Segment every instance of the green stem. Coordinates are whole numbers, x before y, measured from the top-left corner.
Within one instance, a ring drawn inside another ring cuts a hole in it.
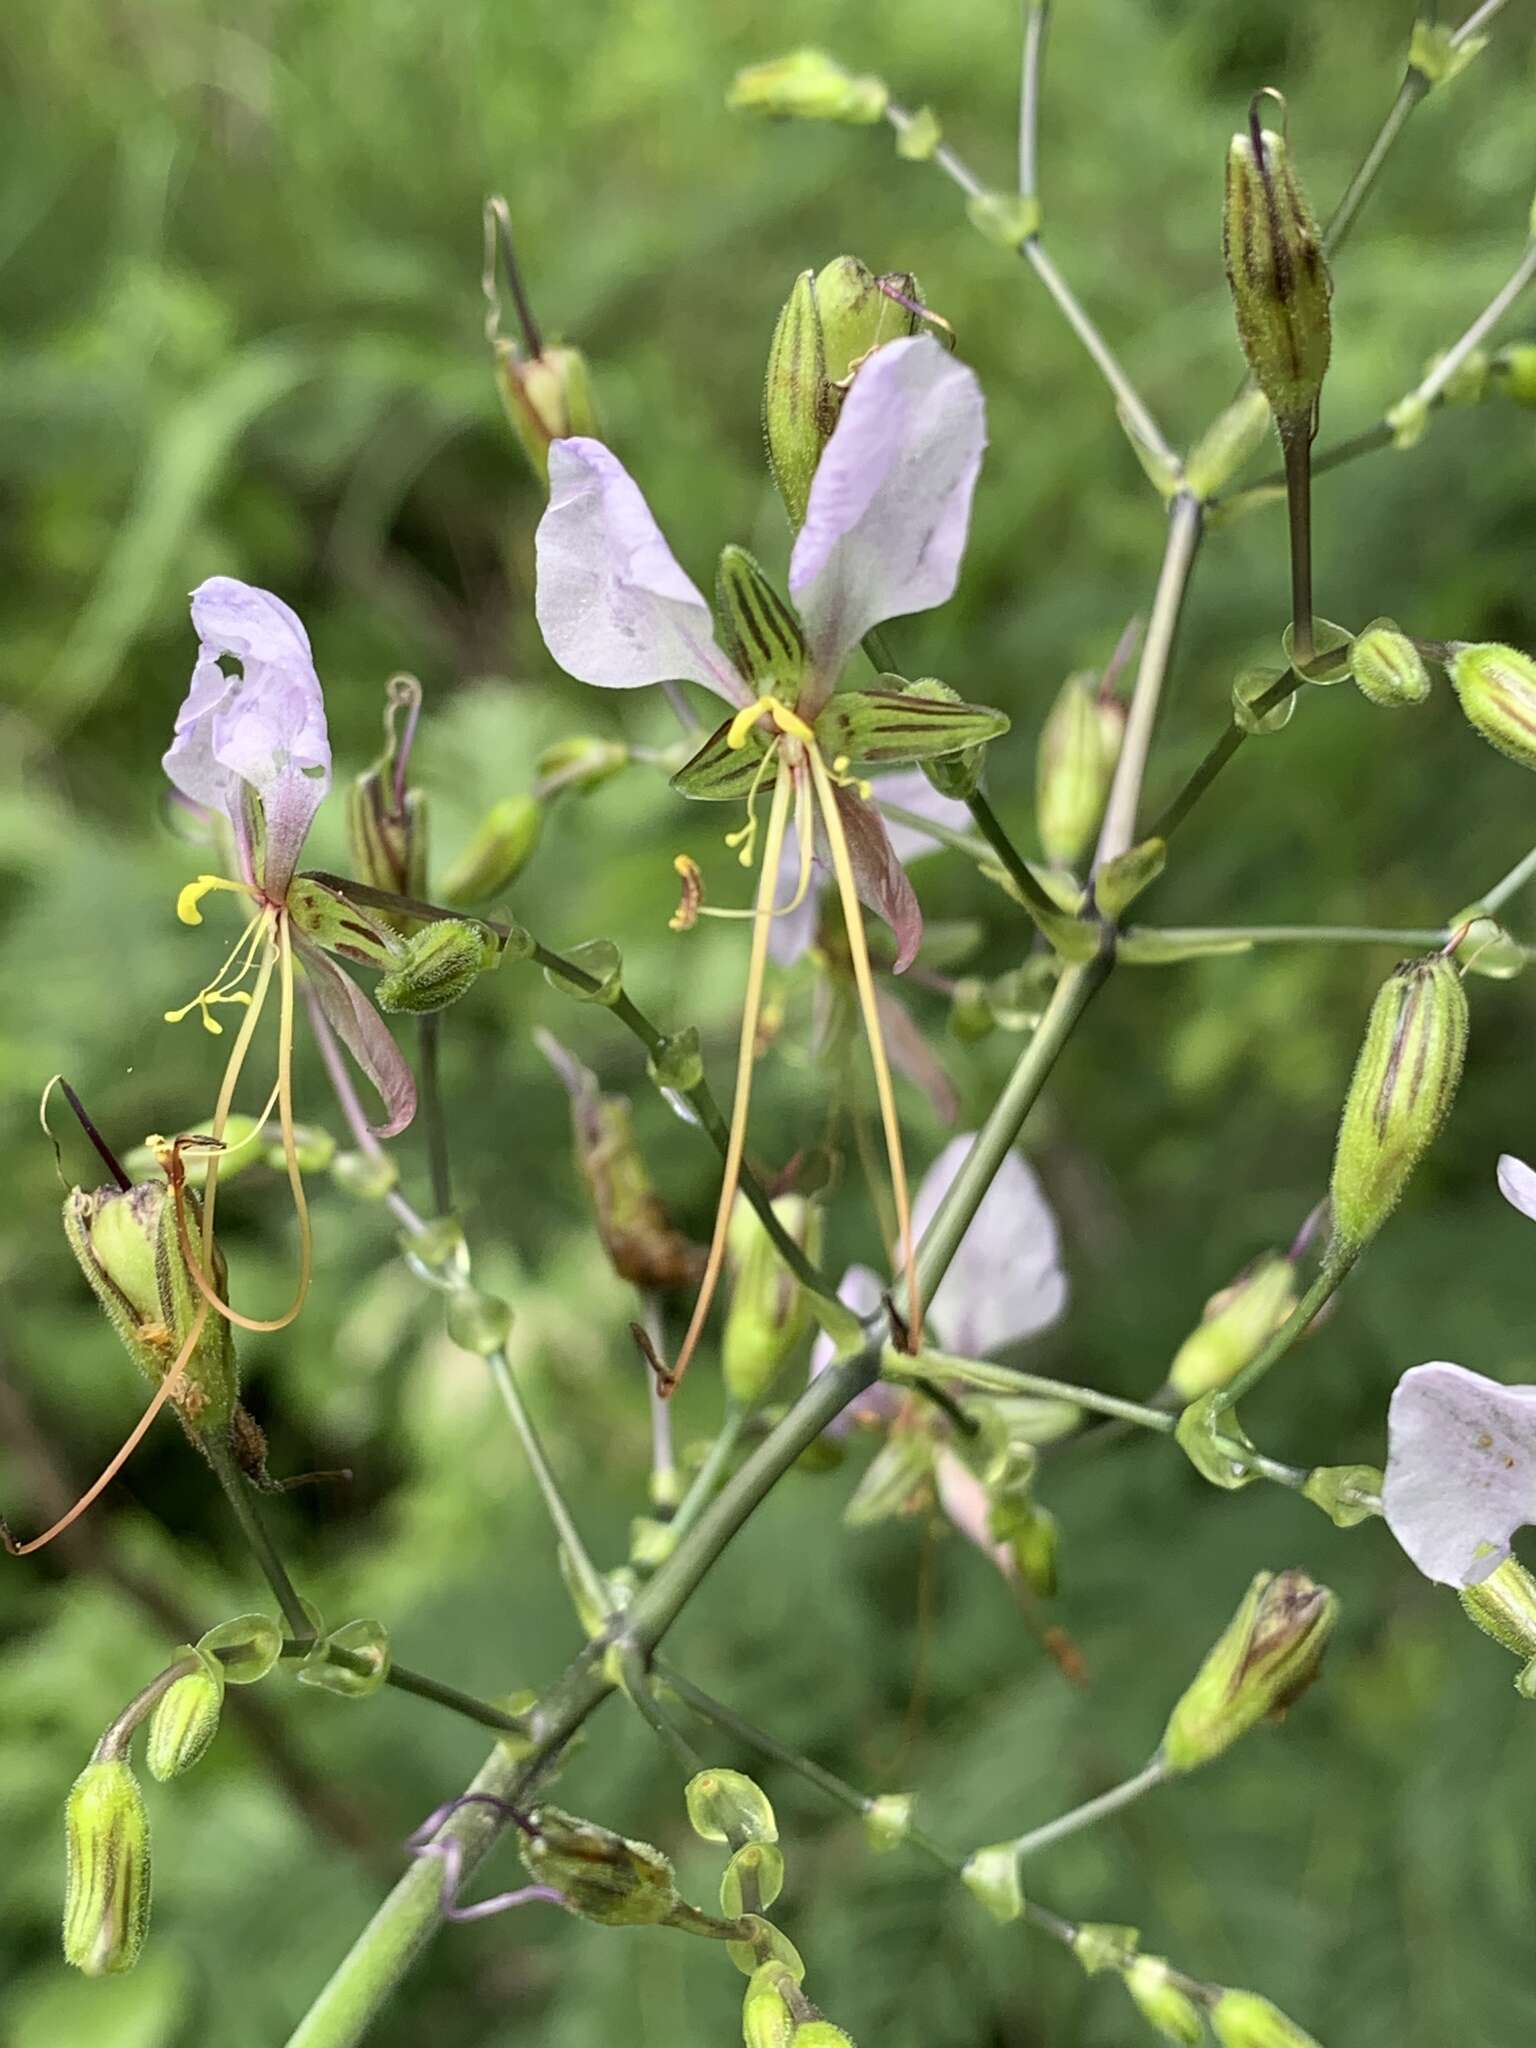
[[[1135,1402],[1068,1382],[1021,1372],[987,1361],[972,1360],[926,1349],[912,1360],[887,1348],[883,1358],[883,1377],[896,1383],[921,1382],[920,1374],[930,1372],[983,1391],[1008,1395],[1024,1394],[1062,1401],[1165,1436],[1174,1436],[1178,1425],[1178,1412]],[[1306,1486],[1308,1470],[1281,1463],[1225,1437],[1219,1447],[1236,1463],[1258,1476],[1298,1492]]]
[[[1174,944],[1241,942],[1252,945],[1303,943],[1332,944],[1382,944],[1425,949],[1446,944],[1450,934],[1446,929],[1343,926],[1276,925],[1272,926],[1190,927],[1137,926],[1127,929],[1127,938],[1144,934]]]
[[[774,1211],[771,1198],[744,1161],[739,1172],[740,1189],[758,1216],[783,1259],[801,1282],[823,1299],[836,1300],[836,1283],[813,1264]],[[607,1007],[653,1058],[664,1049],[668,1039],[622,989]],[[701,1125],[723,1159],[729,1144],[729,1128],[706,1078],[684,1092]],[[535,940],[531,957],[539,966],[593,993],[602,986],[599,980],[559,954]]]
[[[419,1106],[424,1127],[435,1213],[440,1217],[452,1214],[453,1203],[448,1145],[440,1082],[441,1016],[435,1013],[420,1017],[418,1035],[420,1082]]]
[[[1118,1812],[1164,1782],[1168,1773],[1160,1752],[1142,1770],[1126,1781],[1049,1822],[1017,1838],[1014,1847],[1019,1861]]]
[[[1149,835],[1168,840],[1197,801],[1236,754],[1248,736],[1248,732],[1234,721],[1227,726],[1172,801],[1153,823]],[[1304,679],[1289,670],[1249,707],[1257,719],[1303,687]]]
[[[760,1502],[835,1416],[878,1376],[879,1348],[871,1344],[818,1375],[712,1502],[626,1613],[616,1648],[645,1658],[652,1653],[703,1578]],[[923,1240],[918,1259],[919,1282],[931,1296],[1071,1032],[1111,968],[1103,957],[1066,971],[1042,1020]],[[289,2048],[354,2048],[441,1920],[441,1873],[418,1862],[384,1900],[290,2039]],[[552,1687],[531,1716],[534,1748],[520,1764],[493,1753],[469,1789],[513,1804],[613,1688],[597,1651],[590,1646]],[[466,1877],[495,1843],[502,1824],[494,1809],[478,1805],[461,1809],[444,1826],[462,1846]]]
[[[760,1755],[791,1770],[844,1810],[861,1817],[870,1813],[875,1800],[755,1725],[690,1681],[669,1662],[658,1661],[654,1668],[667,1685],[692,1712]],[[952,1877],[962,1878],[967,1857],[948,1849],[919,1827],[909,1826],[901,1842]],[[1033,1903],[1025,1903],[1025,1921],[1070,1946],[1077,1932],[1074,1924]]]
[[[1000,863],[1025,901],[1048,923],[1061,919],[1066,914],[1050,897],[1038,881],[997,817],[984,793],[978,788],[966,800],[973,819]]]
[[[1430,89],[1429,82],[1422,73],[1410,67],[1405,75],[1393,104],[1368,152],[1351,179],[1328,221],[1322,238],[1325,255],[1333,256],[1347,236],[1364,202],[1375,185],[1388,155],[1411,114]]]
[[[267,1581],[295,1643],[306,1645],[314,1642],[314,1630],[283,1563],[258,1512],[248,1484],[224,1446],[216,1442],[207,1449],[210,1461],[243,1535]]]
[[[182,1677],[190,1675],[201,1668],[197,1657],[183,1657],[162,1670],[123,1708],[103,1732],[92,1752],[91,1762],[123,1761],[127,1759],[134,1734],[168,1690]]]
[[[744,1403],[730,1401],[725,1409],[721,1426],[703,1462],[692,1480],[669,1525],[675,1544],[691,1530],[716,1492],[740,1445],[752,1413]]]
[[[1331,1250],[1315,1280],[1288,1317],[1258,1353],[1219,1394],[1212,1405],[1214,1413],[1219,1414],[1229,1409],[1259,1382],[1305,1333],[1317,1314],[1337,1290],[1357,1260],[1360,1247],[1347,1251]]]
[[[1403,405],[1429,406],[1441,394],[1459,369],[1536,277],[1536,240],[1532,240],[1508,281],[1459,339],[1434,365]]]
[[[1536,872],[1536,848],[1532,848],[1499,882],[1475,900],[1491,915],[1497,912],[1507,900],[1525,885]]]
[[[1049,15],[1049,0],[1026,0],[1023,40],[1019,132],[1019,191],[1022,199],[1035,199],[1038,194],[1038,133],[1041,77]]]
[[[1109,387],[1119,407],[1137,437],[1161,461],[1174,468],[1178,459],[1158,424],[1112,350],[1042,246],[1037,235],[1023,240],[1018,253],[1033,269]],[[941,142],[933,152],[932,161],[970,200],[985,196],[986,188],[949,144]],[[886,119],[899,135],[911,127],[914,117],[909,110],[891,101],[886,107]]]
[[[505,1350],[499,1347],[487,1356],[487,1364],[520,1440],[530,1468],[583,1601],[593,1614],[606,1615],[608,1594],[573,1519],[528,1410]]]
[[[1181,491],[1170,502],[1167,539],[1127,717],[1124,738],[1101,828],[1096,857],[1099,866],[1123,854],[1136,839],[1136,819],[1154,731],[1177,628],[1202,532],[1203,507],[1192,494]]]
[[[1310,420],[1302,423],[1278,421],[1286,479],[1292,598],[1292,658],[1298,670],[1304,671],[1314,658],[1311,541],[1311,451],[1312,425]]]

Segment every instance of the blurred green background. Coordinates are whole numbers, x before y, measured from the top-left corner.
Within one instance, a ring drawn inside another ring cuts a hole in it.
[[[609,429],[696,580],[731,538],[783,569],[786,537],[759,458],[758,386],[771,323],[795,270],[846,250],[917,273],[988,387],[992,439],[962,591],[947,611],[894,629],[902,660],[1014,715],[991,769],[997,807],[1029,844],[1033,739],[1061,676],[1104,657],[1156,572],[1160,516],[1094,374],[1022,265],[972,234],[938,173],[895,161],[885,131],[766,129],[722,111],[733,68],[810,37],[934,107],[982,175],[1003,183],[1014,161],[1017,11],[998,0],[843,5],[449,0],[25,0],[0,23],[0,840],[3,1120],[0,1502],[24,1531],[43,1524],[63,1475],[91,1477],[136,1415],[140,1392],[66,1253],[37,1094],[62,1066],[120,1148],[207,1114],[221,1048],[159,1018],[207,976],[214,937],[175,924],[173,892],[202,862],[163,828],[158,765],[193,652],[183,594],[215,571],[278,589],[309,623],[343,776],[374,754],[385,677],[409,667],[429,697],[419,760],[443,857],[495,798],[527,788],[536,747],[578,730],[669,740],[662,706],[583,693],[543,655],[530,615],[537,494],[505,429],[482,341],[479,206],[506,191],[539,314],[591,354]],[[1038,1861],[1035,1894],[1064,1913],[1131,1923],[1194,1974],[1265,1990],[1334,2048],[1510,2048],[1531,2038],[1536,1771],[1512,1665],[1370,1525],[1349,1534],[1277,1490],[1214,1494],[1164,1444],[1053,1462],[1042,1491],[1064,1528],[1059,1620],[1083,1650],[1087,1684],[1068,1687],[983,1561],[918,1518],[851,1535],[838,1521],[858,1468],[789,1478],[721,1562],[671,1643],[695,1678],[861,1784],[918,1790],[930,1829],[964,1845],[1038,1822],[1142,1763],[1179,1688],[1256,1568],[1301,1565],[1340,1590],[1345,1614],[1323,1681],[1285,1728]],[[75,1543],[0,1572],[0,2037],[12,2048],[279,2044],[392,1878],[409,1828],[468,1779],[484,1747],[475,1730],[394,1693],[353,1705],[272,1681],[192,1780],[150,1789],[158,1886],[151,1945],[133,1977],[90,1985],[57,1960],[61,1799],[103,1724],[184,1636],[262,1597],[207,1475],[163,1422]],[[1118,977],[1072,1046],[1029,1139],[1063,1222],[1075,1303],[1030,1362],[1134,1395],[1152,1388],[1208,1292],[1293,1227],[1320,1191],[1355,1039],[1388,953],[1289,950]],[[378,1211],[317,1184],[315,1294],[295,1330],[241,1346],[278,1472],[348,1464],[356,1482],[275,1504],[280,1540],[326,1617],[383,1616],[403,1660],[485,1693],[548,1682],[577,1646],[528,1477],[478,1364],[450,1347]],[[1049,241],[1176,441],[1187,442],[1234,389],[1239,368],[1217,250],[1222,150],[1256,86],[1285,88],[1296,150],[1325,208],[1392,100],[1412,13],[1401,0],[1071,0],[1053,30],[1042,137]],[[627,1292],[602,1263],[570,1157],[564,1098],[530,1040],[543,1021],[635,1100],[644,1148],[679,1219],[707,1231],[715,1160],[663,1107],[618,1028],[509,967],[447,1019],[446,1072],[458,1185],[480,1272],[516,1305],[515,1362],[599,1555],[617,1560],[644,1495],[646,1423]],[[1245,755],[1197,815],[1148,911],[1162,922],[1440,922],[1515,862],[1533,838],[1532,782],[1473,738],[1444,688],[1410,718],[1336,689]],[[1496,1153],[1535,1148],[1529,993],[1477,981],[1470,1069],[1452,1124],[1325,1332],[1287,1363],[1244,1419],[1273,1454],[1306,1461],[1380,1460],[1386,1395],[1402,1368],[1435,1355],[1515,1378],[1536,1366],[1531,1239],[1493,1189]],[[790,1863],[782,1923],[809,1957],[814,1995],[867,2048],[1102,2048],[1141,2037],[1121,1993],[899,1856],[871,1862],[853,1825],[769,1772]],[[1516,0],[1479,63],[1416,114],[1340,266],[1323,442],[1368,425],[1484,303],[1519,255],[1532,183],[1530,9]],[[1317,493],[1318,608],[1354,626],[1388,612],[1422,635],[1536,641],[1534,418],[1496,405],[1440,416],[1423,444],[1330,475]],[[590,1929],[540,1910],[444,1934],[374,2035],[381,2044],[701,2047],[738,2038],[739,1979],[708,1944]],[[699,1021],[725,1090],[741,937],[666,932],[679,844],[732,886],[715,827],[642,768],[554,817],[514,908],[551,943],[617,938],[635,995],[665,1024]],[[1235,668],[1269,654],[1287,608],[1280,513],[1214,533],[1199,570],[1150,791],[1167,794],[1219,728]],[[636,1719],[608,1706],[563,1776],[564,1801],[676,1851],[691,1896],[709,1900],[718,1860],[686,1839],[675,1772]],[[255,1171],[220,1206],[238,1294],[277,1300],[294,1256],[281,1181]],[[803,1000],[762,1080],[754,1145],[773,1167],[820,1129]],[[930,913],[981,920],[979,969],[1016,965],[1028,935],[1008,902],[945,856],[921,872]],[[941,998],[911,992],[974,1124],[1018,1048],[948,1042]],[[677,1407],[682,1442],[707,1438],[718,1404],[706,1358]],[[871,1253],[874,1234],[856,1199],[835,1214],[831,1259]],[[911,1147],[925,1161],[945,1133],[909,1093]],[[317,865],[344,859],[339,800],[311,842]],[[304,1065],[301,1111],[334,1125],[317,1069]],[[424,1191],[419,1133],[399,1144],[407,1187]],[[94,1179],[83,1144],[64,1138],[70,1177]]]

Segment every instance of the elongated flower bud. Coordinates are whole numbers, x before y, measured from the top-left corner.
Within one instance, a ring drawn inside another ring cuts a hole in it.
[[[802,1285],[785,1264],[754,1209],[739,1195],[730,1222],[727,1241],[734,1277],[722,1341],[722,1363],[726,1387],[734,1399],[751,1404],[763,1398],[809,1327],[809,1307]],[[781,1196],[772,1207],[790,1235],[814,1258],[819,1248],[819,1212],[801,1196]]]
[[[1331,341],[1329,302],[1331,286],[1317,225],[1295,174],[1284,137],[1260,128],[1255,112],[1248,132],[1234,137],[1229,150],[1223,230],[1224,256],[1242,350],[1282,432],[1310,425],[1329,360]]]
[[[91,1977],[130,1971],[140,1955],[148,1924],[151,1889],[149,1825],[140,1788],[129,1764],[121,1759],[92,1760],[74,1783],[65,1808],[67,1870],[62,1942],[66,1961]]]
[[[631,1839],[553,1807],[540,1808],[532,1831],[521,1840],[522,1859],[534,1881],[559,1889],[569,1909],[584,1918],[609,1926],[654,1925],[666,1920],[678,1903],[672,1864],[650,1844]]]
[[[216,1658],[200,1660],[198,1669],[177,1679],[159,1699],[149,1721],[145,1760],[152,1776],[163,1783],[189,1770],[203,1757],[218,1732],[225,1686],[224,1676]]]
[[[1123,709],[1112,701],[1100,702],[1094,674],[1084,672],[1070,676],[1060,690],[1043,727],[1036,755],[1036,826],[1046,858],[1058,866],[1076,866],[1092,848],[1108,798],[1124,730]]]
[[[468,907],[497,895],[515,881],[537,849],[544,823],[544,808],[537,798],[524,794],[504,799],[491,807],[438,886],[438,899],[446,905]]]
[[[1320,2044],[1271,2002],[1255,1993],[1239,1990],[1222,1991],[1211,2010],[1211,2024],[1221,2048],[1320,2048]]]
[[[1182,1344],[1169,1370],[1168,1383],[1184,1404],[1227,1384],[1251,1361],[1296,1303],[1295,1269],[1287,1258],[1271,1252],[1254,1263],[1237,1281],[1208,1300],[1201,1323]]]
[[[376,984],[375,995],[378,1007],[387,1013],[428,1014],[442,1009],[462,997],[485,970],[496,965],[500,954],[493,934],[484,926],[463,919],[433,921],[406,940],[398,964]]]
[[[1401,631],[1391,619],[1383,618],[1373,621],[1352,642],[1349,651],[1350,672],[1359,690],[1370,702],[1389,708],[1424,703],[1430,692],[1430,676],[1424,658],[1412,639]]]
[[[1439,953],[1401,963],[1377,993],[1340,1122],[1331,1186],[1334,1245],[1352,1252],[1368,1242],[1387,1219],[1449,1110],[1461,1075],[1468,1029],[1468,1009],[1461,977],[1451,958]]]
[[[577,349],[565,346],[545,346],[537,356],[526,356],[504,339],[495,343],[497,384],[509,422],[537,479],[548,485],[548,451],[552,440],[600,432],[587,361]]]
[[[1492,745],[1524,767],[1536,768],[1536,660],[1513,648],[1495,643],[1461,644],[1452,646],[1449,674],[1467,721]]]
[[[806,270],[797,277],[775,327],[765,376],[763,418],[770,467],[793,529],[802,525],[812,481],[823,449],[835,428],[850,379],[863,359],[880,344],[919,331],[921,299],[916,279],[909,273],[875,274],[857,258],[845,255],[826,265],[819,274]]]
[[[165,1179],[138,1181],[125,1191],[109,1185],[90,1192],[76,1188],[66,1197],[63,1214],[66,1236],[83,1273],[135,1364],[152,1384],[159,1384],[177,1358],[203,1303],[188,1270],[178,1231],[174,1196]],[[227,1430],[236,1405],[238,1376],[230,1325],[210,1310],[198,1340],[183,1367],[182,1391],[171,1401],[194,1443],[210,1432]],[[189,1242],[200,1247],[200,1206],[189,1189],[184,1194]],[[222,1293],[227,1282],[223,1260],[215,1246],[213,1281]]]
[[[826,2019],[816,2019],[799,2024],[791,2037],[791,2048],[856,2048],[853,2039],[842,2029]]]
[[[1276,1574],[1261,1571],[1253,1580],[1241,1606],[1172,1712],[1163,1739],[1162,1754],[1171,1771],[1189,1771],[1221,1754],[1259,1721],[1283,1711],[1312,1682],[1337,1616],[1336,1596],[1295,1569]]]

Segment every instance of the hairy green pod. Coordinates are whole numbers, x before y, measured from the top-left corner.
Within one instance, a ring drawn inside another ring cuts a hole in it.
[[[1375,1235],[1390,1214],[1449,1111],[1461,1076],[1468,1031],[1468,1008],[1461,976],[1452,958],[1439,953],[1401,963],[1383,985],[1374,1002],[1339,1126],[1331,1186],[1334,1244],[1340,1251],[1355,1252]]]

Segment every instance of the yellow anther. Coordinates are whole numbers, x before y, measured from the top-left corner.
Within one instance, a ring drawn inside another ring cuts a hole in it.
[[[203,875],[185,885],[178,894],[175,911],[180,922],[190,926],[200,925],[204,920],[199,906],[203,897],[212,892],[225,891],[249,895],[253,893],[246,884],[234,882],[219,876]]]
[[[678,908],[669,920],[669,928],[677,933],[692,929],[700,913],[703,900],[703,885],[701,872],[696,861],[690,855],[680,854],[674,858],[674,869],[681,879],[682,891]]]
[[[761,717],[768,715],[779,732],[810,744],[815,739],[811,726],[780,700],[770,694],[761,696],[738,713],[732,721],[726,736],[726,745],[734,751],[745,747],[748,736]]]
[[[865,801],[871,800],[873,792],[871,783],[867,780],[855,777],[850,773],[851,761],[847,754],[839,754],[830,764],[829,772],[833,781],[840,787],[851,788]]]

